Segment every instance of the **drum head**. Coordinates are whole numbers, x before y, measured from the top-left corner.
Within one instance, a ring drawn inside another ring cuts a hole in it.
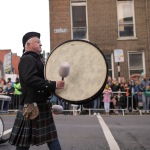
[[[47,80],[53,80],[51,81],[61,80],[61,78],[59,75],[59,69],[62,62],[66,62],[70,64],[70,73],[68,77],[64,78],[65,82],[65,86],[64,89],[60,90],[56,90],[56,96],[62,99],[71,103],[78,104],[82,104],[94,99],[96,97],[102,92],[105,86],[107,78],[107,71],[108,73],[107,64],[105,58],[101,50],[97,47],[91,43],[86,41],[80,40],[71,40],[64,43],[63,43],[54,49],[50,54],[48,59],[47,60],[45,70],[45,76]]]

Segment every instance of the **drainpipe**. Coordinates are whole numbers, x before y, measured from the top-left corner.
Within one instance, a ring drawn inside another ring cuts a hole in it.
[[[146,15],[147,29],[147,35],[148,49],[148,62],[150,59],[150,35],[149,26],[149,22],[148,9],[148,4],[147,0],[146,1]]]

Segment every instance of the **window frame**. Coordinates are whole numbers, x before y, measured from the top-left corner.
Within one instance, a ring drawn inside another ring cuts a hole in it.
[[[111,69],[108,68],[108,72],[111,71],[112,73],[112,78],[114,78],[114,60],[113,62],[114,58],[113,53],[111,54],[105,54],[105,57],[109,55],[110,55],[111,63]],[[106,60],[107,62],[107,59]]]
[[[123,40],[134,39],[138,39],[136,37],[136,33],[135,20],[135,11],[134,7],[135,9],[134,4],[134,0],[116,0],[117,12],[117,18],[118,32],[118,40]],[[133,19],[133,36],[126,36],[122,37],[120,36],[119,27],[121,25],[126,25],[126,23],[122,24],[119,24],[118,11],[118,3],[124,2],[127,1],[128,3],[128,1],[132,3],[132,7]]]
[[[144,52],[132,51],[128,51],[128,69],[129,79],[131,75],[130,72],[132,70],[140,70],[138,68],[136,69],[130,69],[130,59],[129,59],[131,54],[135,54],[134,55],[138,54],[142,54],[142,61],[143,65],[142,63],[143,67],[143,72],[147,73],[146,72],[145,65],[145,56]]]
[[[87,10],[87,2],[85,1],[80,1],[82,2],[78,1],[71,1],[70,3],[70,7],[71,21],[71,39],[75,39],[73,37],[73,24],[72,11],[72,7],[75,6],[85,6],[86,16],[86,29],[87,33],[86,34],[86,38],[80,39],[79,37],[79,40],[88,40],[88,23]]]

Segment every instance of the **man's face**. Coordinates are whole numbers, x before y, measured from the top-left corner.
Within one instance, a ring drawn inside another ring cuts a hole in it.
[[[34,37],[30,40],[29,44],[30,44],[31,51],[32,50],[39,54],[42,52],[42,46],[41,48],[42,45],[40,39],[36,37]]]

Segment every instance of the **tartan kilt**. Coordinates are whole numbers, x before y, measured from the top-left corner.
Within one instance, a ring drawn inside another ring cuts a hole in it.
[[[21,111],[18,111],[16,117],[12,131],[10,136],[9,143],[13,145],[20,146],[40,145],[45,143],[49,142],[58,138],[57,135],[56,127],[55,126],[54,121],[51,110],[50,103],[41,103],[43,104],[38,104],[39,110],[39,115],[36,119],[30,120],[25,120],[23,116]]]

